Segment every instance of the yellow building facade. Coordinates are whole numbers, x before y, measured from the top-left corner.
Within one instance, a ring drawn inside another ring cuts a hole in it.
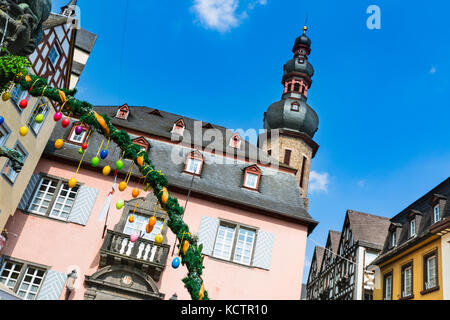
[[[392,300],[400,300],[404,299],[417,300],[443,300],[443,289],[441,239],[438,235],[434,235],[422,243],[420,243],[383,263],[379,265],[380,270],[377,273],[374,294],[374,300],[385,300],[386,296],[386,284],[385,280],[387,276],[392,275]],[[437,258],[437,279],[438,286],[431,289],[425,288],[426,276],[426,262],[424,262],[430,254],[436,254]],[[406,265],[412,265],[412,295],[405,298],[402,297],[402,271]]]

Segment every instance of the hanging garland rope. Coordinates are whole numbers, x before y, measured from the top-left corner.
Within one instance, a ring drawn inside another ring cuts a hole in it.
[[[209,300],[207,291],[204,288],[203,281],[201,277],[203,268],[202,244],[197,245],[197,239],[191,236],[188,225],[184,222],[182,218],[184,211],[176,198],[171,197],[168,191],[168,179],[164,174],[156,170],[146,152],[143,155],[144,160],[142,164],[142,158],[141,147],[132,143],[131,137],[123,130],[118,130],[112,123],[110,119],[107,115],[100,115],[95,112],[92,105],[87,102],[78,100],[73,97],[76,93],[76,90],[57,89],[49,86],[46,79],[31,75],[31,81],[27,81],[23,76],[14,80],[21,86],[22,90],[28,90],[32,96],[39,97],[43,92],[43,88],[46,88],[44,96],[56,102],[64,105],[66,107],[60,112],[70,113],[78,117],[81,122],[87,124],[94,130],[115,142],[120,147],[123,152],[123,157],[132,160],[139,167],[142,174],[153,189],[154,194],[157,198],[162,208],[167,212],[168,216],[167,225],[178,239],[181,247],[182,240],[189,241],[190,245],[185,253],[182,249],[180,253],[182,264],[186,266],[188,270],[188,275],[182,280],[191,296],[195,300]]]

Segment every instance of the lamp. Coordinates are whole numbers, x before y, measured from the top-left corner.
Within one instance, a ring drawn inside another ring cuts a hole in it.
[[[67,277],[65,285],[66,285],[66,300],[67,300],[74,289],[74,285],[77,278],[77,274],[76,270],[73,270],[70,274],[66,275],[69,277]]]

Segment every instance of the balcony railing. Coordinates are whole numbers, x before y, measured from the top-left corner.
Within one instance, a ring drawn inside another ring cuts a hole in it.
[[[170,249],[170,246],[165,244],[159,245],[152,241],[140,238],[136,242],[132,243],[130,240],[130,236],[119,232],[108,230],[104,242],[100,251],[100,267],[113,264],[125,264],[139,268],[143,271],[151,275],[154,280],[159,281],[160,276],[165,267]]]

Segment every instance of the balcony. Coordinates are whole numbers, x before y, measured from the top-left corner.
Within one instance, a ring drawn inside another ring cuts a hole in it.
[[[131,242],[128,235],[118,232],[108,230],[100,252],[100,267],[103,267],[107,265],[118,265],[123,264],[135,267],[150,275],[158,283],[161,274],[165,267],[170,249],[170,246],[165,244],[157,245],[152,241],[140,238],[134,243]]]

